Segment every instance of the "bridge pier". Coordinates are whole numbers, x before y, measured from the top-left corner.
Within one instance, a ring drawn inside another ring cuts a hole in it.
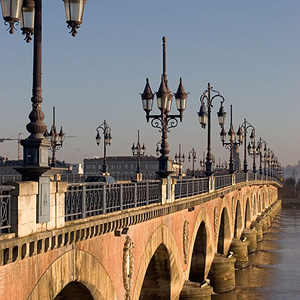
[[[186,281],[181,292],[179,299],[182,300],[210,300],[213,293],[213,289],[210,285],[206,283],[202,284],[190,281]]]
[[[257,220],[253,222],[252,221],[251,228],[254,228],[257,232],[257,242],[261,242],[263,239],[263,224],[259,221]]]
[[[242,241],[235,238],[234,237],[230,246],[230,252],[231,250],[234,254],[232,255],[236,258],[235,267],[235,268],[239,269],[243,269],[247,267],[248,265],[248,243],[247,241],[243,242]]]
[[[215,293],[225,293],[230,291],[234,289],[235,287],[235,272],[234,265],[236,260],[233,256],[229,257],[226,257],[218,253],[216,253],[213,261],[209,275],[210,281],[211,279],[211,284]]]
[[[248,253],[254,253],[257,249],[257,231],[255,229],[251,229],[245,228],[244,229],[242,233],[242,239],[245,238],[247,238],[248,244]]]

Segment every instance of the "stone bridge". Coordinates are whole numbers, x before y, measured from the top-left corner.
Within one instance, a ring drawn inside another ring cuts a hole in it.
[[[159,202],[151,204],[108,212],[102,209],[102,214],[85,216],[78,218],[67,218],[65,197],[68,185],[63,182],[51,182],[51,198],[50,221],[46,223],[36,223],[36,196],[38,192],[38,182],[17,182],[11,192],[11,233],[0,234],[0,300],[14,300],[105,299],[113,300],[118,299],[210,299],[212,292],[222,293],[235,288],[234,267],[247,267],[248,253],[255,251],[257,242],[263,238],[263,233],[270,224],[281,205],[277,190],[281,183],[271,178],[249,178],[245,175],[245,180],[240,180],[233,174],[229,183],[216,187],[217,178],[211,176],[202,190],[183,197],[177,198],[184,186],[184,181],[168,180],[164,179],[159,182]],[[194,185],[194,178],[190,180]]]

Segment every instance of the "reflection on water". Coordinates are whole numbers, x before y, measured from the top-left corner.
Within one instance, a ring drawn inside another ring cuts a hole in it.
[[[236,288],[232,291],[228,293],[212,296],[212,300],[240,300],[244,299],[255,300],[273,300],[282,299],[289,300],[300,299],[300,210],[282,210],[273,223],[272,226],[264,236],[264,240],[258,244],[258,250],[256,253],[249,255],[249,261],[250,265],[247,269],[236,271]]]

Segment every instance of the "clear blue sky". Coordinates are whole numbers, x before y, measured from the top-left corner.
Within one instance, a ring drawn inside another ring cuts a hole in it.
[[[63,148],[57,154],[58,159],[74,162],[82,162],[85,157],[103,156],[103,146],[97,147],[95,142],[96,128],[105,119],[112,129],[112,144],[108,150],[108,155],[131,155],[131,145],[137,138],[137,129],[141,130],[141,141],[145,143],[148,154],[155,154],[155,145],[160,139],[160,133],[146,122],[139,94],[144,90],[145,78],[149,77],[151,86],[154,91],[158,89],[162,70],[162,36],[167,36],[167,71],[170,89],[175,93],[181,76],[186,90],[190,92],[183,122],[169,132],[170,156],[174,157],[180,142],[185,155],[194,146],[200,159],[206,148],[207,132],[200,127],[198,120],[199,98],[209,82],[226,98],[225,107],[229,114],[229,105],[233,104],[235,130],[245,117],[255,126],[257,137],[261,136],[276,154],[283,165],[296,164],[300,157],[299,121],[300,53],[300,2],[296,0],[255,0],[251,1],[231,0],[206,1],[192,0],[184,1],[175,0],[87,1],[83,24],[76,38],[70,36],[66,28],[63,1],[44,1],[43,13],[43,109],[46,125],[51,126],[52,105],[57,107],[57,126],[63,125],[66,134],[77,137],[67,139]],[[11,36],[2,22],[0,28],[1,49],[0,64],[1,107],[0,114],[0,137],[16,137],[20,131],[27,137],[25,126],[29,121],[28,115],[31,110],[32,66],[32,44],[27,44],[19,31]],[[221,147],[216,113],[220,105],[216,101],[213,111],[212,151],[216,158],[228,159],[229,151]],[[0,155],[13,159],[17,157],[17,141],[8,141],[0,145]]]

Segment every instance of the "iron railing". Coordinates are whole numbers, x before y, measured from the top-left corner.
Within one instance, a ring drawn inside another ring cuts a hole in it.
[[[6,233],[10,233],[11,225],[11,190],[15,189],[14,188],[13,186],[0,186],[0,234]]]
[[[139,207],[161,202],[161,189],[159,180],[153,180],[151,181],[125,182],[116,184],[92,183],[68,184],[68,190],[65,197],[65,220],[69,221],[102,214],[138,207]],[[181,199],[209,192],[209,177],[202,177],[200,178],[190,178],[178,179],[175,188],[175,199]],[[212,181],[212,190],[218,190],[230,186],[234,184],[233,178],[235,177],[235,183],[257,180],[272,180],[281,182],[275,178],[268,177],[261,175],[250,173],[237,173],[235,174],[219,175],[214,177],[214,185]]]
[[[215,190],[219,189],[232,185],[232,175],[222,175],[218,176],[215,176]]]
[[[114,184],[93,183],[69,184],[65,199],[65,217],[66,221],[83,218],[91,216],[98,215],[120,210],[143,206],[160,202],[160,181],[141,181],[137,182]]]
[[[245,182],[246,180],[246,175],[247,177],[246,173],[236,173],[235,180],[236,183]]]
[[[179,199],[196,195],[208,192],[208,179],[209,178],[206,177],[202,178],[182,179],[181,179],[177,181],[176,185],[175,186],[175,199]]]

